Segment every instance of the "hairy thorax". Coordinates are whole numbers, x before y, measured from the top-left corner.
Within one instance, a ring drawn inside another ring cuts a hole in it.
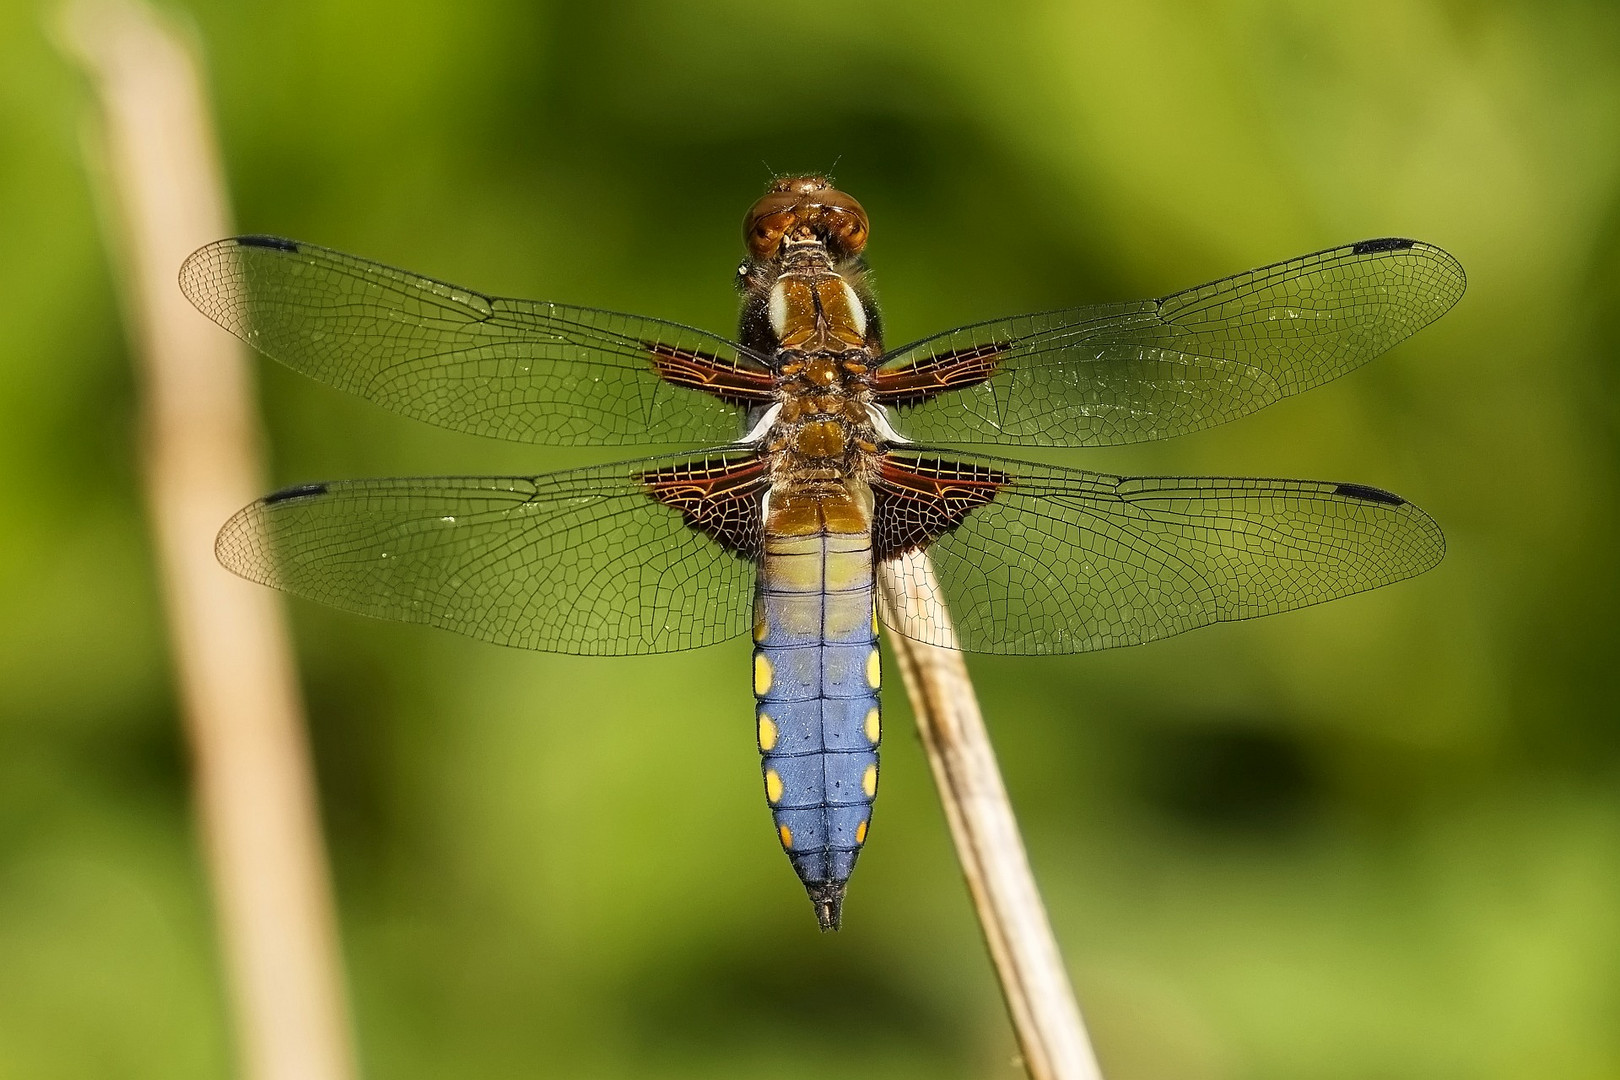
[[[827,530],[846,533],[866,532],[870,523],[871,496],[868,482],[876,469],[879,440],[874,425],[871,374],[878,345],[868,318],[868,305],[854,283],[833,267],[821,245],[808,245],[783,257],[779,272],[758,295],[773,343],[778,410],[774,422],[764,435],[772,485],[767,531],[793,533]]]

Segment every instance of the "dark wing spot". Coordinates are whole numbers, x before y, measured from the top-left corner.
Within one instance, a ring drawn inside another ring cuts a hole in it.
[[[1364,240],[1356,243],[1352,247],[1352,255],[1361,255],[1409,249],[1415,245],[1416,240],[1394,237],[1387,237]]]
[[[240,246],[269,248],[282,251],[296,253],[299,249],[297,242],[280,237],[265,235],[243,235],[235,238],[236,243]]]
[[[294,486],[278,491],[267,496],[262,499],[262,504],[268,506],[297,499],[314,497],[326,494],[329,486],[323,483],[315,483]]]
[[[1340,483],[1335,490],[1335,494],[1370,502],[1394,506],[1404,505],[1407,501],[1392,493],[1371,486],[1349,483]]]

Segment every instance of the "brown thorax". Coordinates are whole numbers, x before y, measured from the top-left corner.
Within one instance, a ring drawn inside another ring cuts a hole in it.
[[[864,266],[859,257],[868,235],[867,217],[857,202],[817,176],[782,179],[749,211],[744,230],[750,256],[738,277],[745,294],[741,334],[748,345],[769,358],[775,378],[778,412],[764,441],[777,494],[814,499],[847,495],[849,480],[863,480],[879,447],[870,415],[873,359],[881,349],[876,316],[864,283]]]

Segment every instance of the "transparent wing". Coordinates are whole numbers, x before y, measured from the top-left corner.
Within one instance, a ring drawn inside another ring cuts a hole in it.
[[[240,237],[212,243],[189,256],[179,273],[182,292],[208,317],[272,358],[325,384],[357,394],[398,413],[460,431],[527,442],[551,444],[724,444],[740,437],[746,402],[667,382],[655,371],[655,357],[702,361],[748,382],[769,376],[766,369],[737,345],[699,330],[653,319],[551,303],[493,297],[315,246],[271,237]]]
[[[228,521],[215,546],[221,563],[246,578],[352,612],[386,619],[430,624],[497,644],[577,654],[635,654],[695,648],[735,637],[749,626],[755,566],[689,525],[681,511],[650,495],[649,478],[685,470],[709,473],[751,466],[752,455],[707,454],[657,458],[528,478],[424,478],[345,481],[289,488],[246,507]]]
[[[1394,346],[1447,311],[1463,294],[1466,278],[1458,262],[1439,247],[1390,237],[1337,247],[1149,301],[1032,314],[964,327],[900,348],[887,356],[877,371],[878,398],[897,407],[895,427],[918,441],[1066,446],[1101,446],[1165,438],[1224,423],[1342,375]]]
[[[944,599],[964,650],[1008,654],[1072,653],[1146,642],[1217,622],[1245,619],[1312,605],[1414,576],[1435,566],[1444,555],[1444,537],[1435,522],[1415,506],[1389,493],[1361,485],[1311,481],[1231,478],[1121,477],[999,459],[928,451],[915,456],[891,455],[915,475],[945,476],[942,486],[979,483],[972,507],[955,515],[955,525],[912,498],[900,512],[948,529],[927,547],[934,570],[933,581],[913,562],[899,563],[911,589],[936,590]],[[892,629],[935,644],[950,644],[930,622],[916,617]],[[879,490],[876,530],[895,530],[883,491]]]

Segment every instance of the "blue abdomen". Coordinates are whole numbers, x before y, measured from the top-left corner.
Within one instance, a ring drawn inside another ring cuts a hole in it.
[[[816,905],[823,929],[836,929],[843,890],[867,835],[877,782],[881,728],[879,698],[880,673],[874,607],[871,542],[868,535],[825,533],[807,536],[767,536],[756,598],[754,671],[759,740],[767,796],[783,846]]]

